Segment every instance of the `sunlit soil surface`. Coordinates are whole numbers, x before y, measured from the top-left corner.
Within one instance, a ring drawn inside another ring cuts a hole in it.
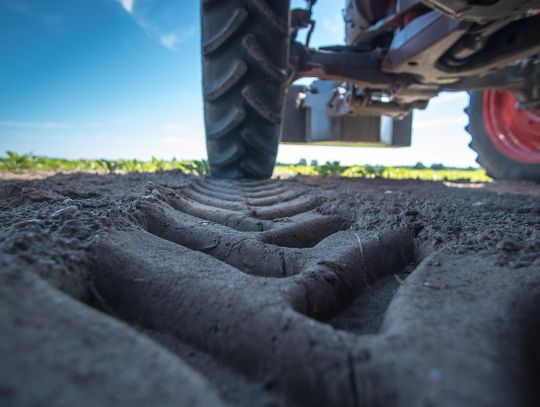
[[[227,181],[185,174],[177,170],[152,173],[72,174],[20,173],[0,179],[0,405],[93,405],[308,406],[463,406],[539,406],[538,388],[540,343],[540,187],[534,184],[346,178],[333,175],[292,177],[285,180]]]

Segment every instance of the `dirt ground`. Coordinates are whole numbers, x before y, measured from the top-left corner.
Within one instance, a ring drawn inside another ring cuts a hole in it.
[[[190,406],[539,406],[540,398],[540,185],[512,183],[472,184],[325,178],[228,182],[173,173],[123,175],[51,174],[1,175],[0,184],[0,406],[116,406],[121,405]]]

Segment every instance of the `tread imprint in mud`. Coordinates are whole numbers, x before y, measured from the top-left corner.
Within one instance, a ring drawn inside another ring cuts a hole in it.
[[[276,157],[281,121],[281,107],[284,96],[286,78],[288,22],[288,1],[251,0],[246,2],[238,0],[205,1],[202,5],[204,85],[205,113],[207,128],[207,145],[211,174],[221,178],[268,178],[272,173]]]
[[[178,191],[160,187],[156,193],[161,198],[138,199],[133,204],[132,213],[144,231],[110,237],[98,251],[115,254],[97,257],[96,289],[118,316],[132,323],[170,334],[190,345],[200,348],[248,376],[266,375],[293,400],[306,405],[325,398],[329,405],[355,405],[355,380],[350,380],[352,351],[346,343],[349,333],[333,329],[327,324],[313,325],[314,320],[326,321],[348,306],[360,293],[374,281],[399,272],[414,261],[413,232],[407,229],[401,229],[366,239],[350,229],[351,223],[339,216],[319,213],[320,199],[313,198],[303,186],[273,181],[242,181],[230,182],[206,178]],[[340,385],[345,387],[338,393],[324,391],[313,398],[314,379],[331,374],[345,375]],[[144,301],[140,296],[162,297],[164,303],[151,310],[138,308]],[[312,340],[333,343],[337,348],[332,351],[312,348]],[[321,366],[307,373],[303,364],[316,354]],[[143,272],[149,268],[159,273],[161,281],[146,280]],[[124,238],[140,248],[137,252],[121,249]],[[160,319],[146,320],[148,315],[172,318],[165,326]],[[197,270],[184,272],[185,263],[197,264]],[[290,370],[296,373],[294,379],[285,379],[282,373]],[[182,272],[177,274],[166,265],[172,261]],[[132,282],[140,279],[148,282],[146,289]],[[306,342],[299,350],[297,341]],[[118,295],[119,289],[127,294]]]
[[[212,179],[150,184],[139,195],[123,196],[121,202],[92,201],[77,215],[17,226],[4,230],[4,236],[19,235],[5,249],[18,248],[26,258],[32,241],[47,243],[23,265],[0,252],[0,329],[9,339],[0,343],[0,352],[10,377],[0,369],[1,397],[20,396],[18,405],[39,404],[54,391],[84,405],[197,405],[302,406],[417,405],[538,405],[538,321],[540,277],[533,267],[511,271],[476,253],[455,252],[447,247],[428,256],[409,274],[415,259],[415,238],[410,223],[391,220],[383,227],[373,226],[345,200],[333,199],[334,188],[308,187],[292,181],[249,181],[227,182]],[[78,238],[83,238],[84,248],[64,271],[73,278],[56,281],[47,268],[49,251],[63,260],[68,247],[80,249]],[[379,190],[380,199],[366,203],[396,203]],[[61,244],[52,227],[67,235]],[[88,229],[73,228],[80,220]]]

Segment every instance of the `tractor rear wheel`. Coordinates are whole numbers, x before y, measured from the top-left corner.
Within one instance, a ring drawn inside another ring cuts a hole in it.
[[[287,74],[289,35],[288,16],[290,0],[202,0],[202,36],[203,84],[207,149],[210,175],[220,178],[267,178],[272,175],[280,136],[281,112],[284,101]]]
[[[511,91],[501,91],[489,90],[471,93],[470,104],[467,110],[469,117],[469,123],[467,130],[472,136],[470,147],[478,153],[477,162],[487,170],[488,175],[496,179],[526,180],[540,182],[540,111],[517,109],[516,100]]]

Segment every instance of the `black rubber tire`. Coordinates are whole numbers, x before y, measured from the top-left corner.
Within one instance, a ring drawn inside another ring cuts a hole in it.
[[[203,84],[207,149],[209,166],[211,176],[230,179],[245,178],[267,178],[272,175],[278,148],[287,74],[289,35],[288,16],[290,0],[201,0],[203,73]]]
[[[494,179],[521,180],[540,182],[540,165],[526,164],[510,159],[499,152],[493,144],[488,136],[484,125],[482,105],[483,93],[482,91],[470,93],[470,103],[466,111],[469,117],[469,123],[466,129],[471,135],[471,142],[469,145],[474,151],[478,153],[477,162],[486,169],[488,175]]]

